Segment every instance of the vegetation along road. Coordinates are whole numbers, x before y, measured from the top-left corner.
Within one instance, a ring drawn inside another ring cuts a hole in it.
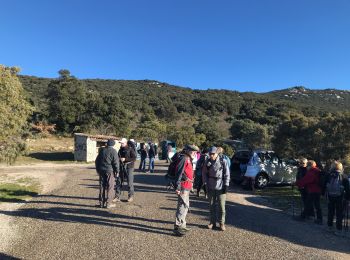
[[[227,230],[224,232],[205,229],[208,222],[207,201],[202,197],[191,196],[191,208],[188,217],[188,226],[192,229],[186,237],[175,237],[172,233],[176,203],[175,193],[165,191],[164,179],[165,165],[157,164],[155,174],[136,173],[136,196],[133,203],[121,202],[113,209],[97,209],[98,178],[92,165],[84,165],[68,167],[62,165],[50,166],[49,171],[66,171],[65,178],[62,184],[52,191],[35,197],[17,210],[1,209],[0,216],[11,218],[10,226],[16,229],[17,233],[10,246],[0,254],[0,259],[110,259],[114,258],[125,259],[281,259],[349,259],[349,239],[337,237],[310,223],[300,223],[292,220],[290,216],[274,208],[262,205],[261,197],[248,195],[235,189],[229,191],[227,206]],[[124,198],[128,195],[125,191]]]

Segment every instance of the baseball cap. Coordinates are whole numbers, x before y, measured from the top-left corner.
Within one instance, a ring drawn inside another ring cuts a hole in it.
[[[217,147],[213,146],[211,147],[210,148],[208,152],[210,154],[211,154],[217,153]]]

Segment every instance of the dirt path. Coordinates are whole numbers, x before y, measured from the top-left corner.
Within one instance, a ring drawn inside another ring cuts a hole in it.
[[[350,247],[350,240],[337,237],[310,224],[295,222],[287,215],[267,206],[261,206],[258,198],[230,191],[227,204],[227,231],[223,232],[205,229],[208,223],[207,202],[202,198],[191,197],[191,208],[188,218],[188,224],[193,230],[184,238],[173,237],[172,232],[176,203],[176,195],[165,191],[163,175],[164,167],[156,167],[158,173],[152,174],[137,173],[135,177],[136,187],[136,200],[132,203],[121,202],[116,209],[110,210],[96,208],[97,178],[95,171],[91,166],[67,169],[67,177],[60,188],[37,197],[16,211],[1,210],[0,215],[11,217],[11,225],[18,228],[17,237],[12,246],[3,251],[2,257],[15,257],[23,259],[109,259],[113,258],[130,259],[284,259],[349,259]]]
[[[40,194],[46,194],[58,188],[63,184],[64,180],[72,167],[77,167],[77,164],[67,164],[63,165],[51,163],[44,163],[40,164],[34,165],[10,166],[0,166],[0,183],[16,183],[18,180],[27,178],[40,184]],[[18,236],[18,227],[12,224],[10,215],[0,214],[0,251],[5,251],[10,246],[12,241]],[[2,202],[4,203],[0,203],[0,211],[14,211],[24,205],[24,203]],[[82,166],[86,169],[86,164]]]

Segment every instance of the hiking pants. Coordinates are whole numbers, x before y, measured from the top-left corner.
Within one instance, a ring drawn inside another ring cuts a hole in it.
[[[301,197],[302,207],[301,211],[302,209],[301,215],[302,217],[306,217],[306,209],[307,193],[306,189],[299,189],[299,190]],[[312,212],[312,216],[314,216],[314,212]]]
[[[181,191],[181,193],[182,194],[178,195],[178,201],[176,214],[175,225],[176,227],[185,228],[186,226],[186,218],[189,208],[189,193],[191,192],[184,190],[186,191]]]
[[[111,203],[114,198],[114,190],[115,180],[114,173],[112,172],[103,172],[99,173],[99,200],[104,206],[105,204],[106,203]]]
[[[127,171],[126,172],[123,180],[122,171],[119,175],[116,180],[116,197],[120,198],[121,194],[121,189],[123,185],[123,182],[127,181],[128,187],[128,196],[130,197],[134,196],[134,168],[129,168],[125,170]]]
[[[216,208],[216,204],[218,204],[219,209],[219,213],[218,220],[220,224],[225,224],[225,219],[226,213],[225,208],[226,198],[226,194],[222,194],[222,190],[210,190],[209,188],[208,193],[209,204],[210,214],[210,223],[215,225],[217,220]]]
[[[339,231],[340,230],[342,229],[343,209],[343,197],[341,196],[333,197],[329,196],[328,199],[328,217],[327,222],[328,226],[333,226],[333,222],[334,214],[336,214],[336,227]]]
[[[306,213],[306,217],[311,216],[313,216],[314,210],[315,207],[316,211],[317,219],[322,221],[322,212],[320,204],[320,196],[322,196],[318,193],[308,193],[306,201],[306,209],[305,207]]]

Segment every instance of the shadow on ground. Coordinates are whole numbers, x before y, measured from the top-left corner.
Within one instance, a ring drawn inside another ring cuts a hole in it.
[[[47,161],[74,161],[74,154],[70,152],[39,152],[37,153],[31,153],[27,156],[38,160]]]
[[[0,211],[0,214],[11,216],[49,221],[73,223],[80,223],[107,226],[113,228],[120,228],[157,234],[161,235],[172,236],[173,220],[150,219],[127,214],[119,214],[102,209],[92,209],[92,205],[80,205],[75,202],[76,199],[92,200],[96,202],[96,198],[87,198],[74,196],[48,195],[44,195],[30,203],[54,204],[49,207],[41,208],[22,208],[16,211]],[[342,240],[338,243],[330,243],[326,240],[334,239],[334,236],[322,234],[320,237],[320,231],[307,224],[292,221],[289,216],[272,208],[266,208],[250,205],[245,205],[229,201],[226,202],[226,224],[240,229],[278,238],[296,244],[309,247],[340,252],[346,253],[350,253],[350,248],[346,239]],[[135,185],[136,191],[159,193],[159,195],[166,193],[164,176],[157,174],[135,174]],[[190,201],[190,214],[208,217],[208,203],[204,198],[191,196]],[[170,191],[165,197],[170,203],[174,207],[162,206],[158,207],[160,216],[162,211],[171,211],[175,213],[177,197]],[[201,228],[205,228],[205,225],[200,225],[193,223],[189,223],[189,226]],[[84,184],[89,187],[98,189],[94,184]],[[50,201],[51,198],[62,199],[54,202]],[[84,179],[84,182],[90,182],[95,179]],[[68,207],[75,206],[75,208]]]

